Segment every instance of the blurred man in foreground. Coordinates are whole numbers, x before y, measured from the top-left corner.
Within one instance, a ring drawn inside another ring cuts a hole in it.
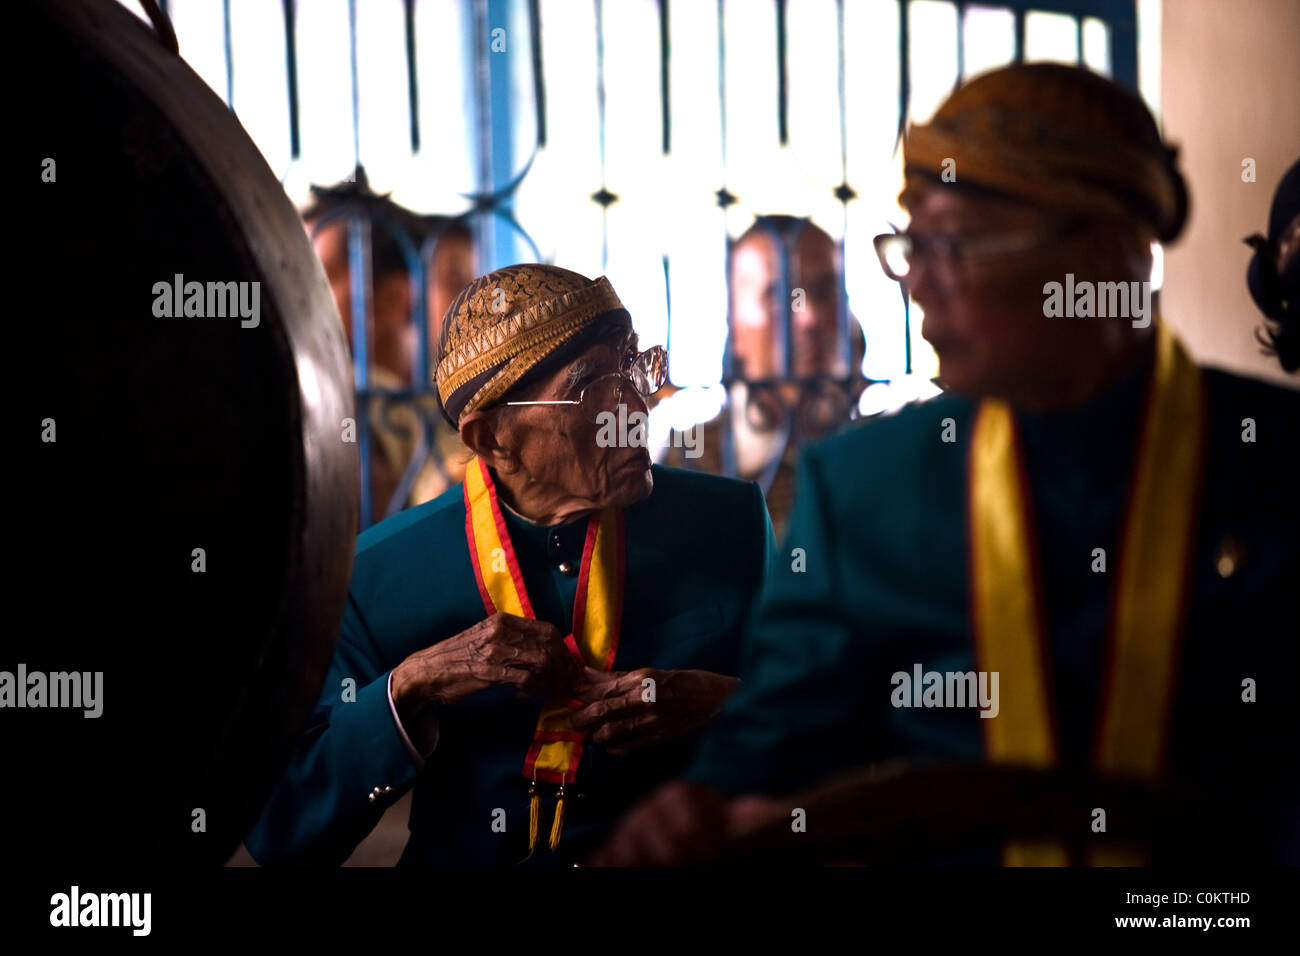
[[[882,263],[924,309],[923,333],[938,353],[946,394],[813,447],[803,458],[791,531],[747,650],[744,684],[712,729],[687,775],[629,814],[597,862],[638,863],[709,859],[740,817],[791,815],[781,798],[840,769],[892,760],[990,762],[1040,768],[1071,768],[1148,783],[1205,788],[1257,801],[1250,814],[1204,818],[1186,840],[1229,849],[1240,857],[1295,854],[1279,835],[1297,806],[1293,730],[1300,722],[1290,677],[1298,671],[1293,592],[1299,577],[1300,504],[1294,449],[1300,445],[1300,394],[1195,365],[1150,302],[1151,242],[1176,240],[1188,212],[1184,183],[1145,106],[1130,91],[1083,69],[1036,63],[988,73],[954,92],[928,125],[911,129],[904,145],[908,232],[876,240]],[[1005,863],[1085,862],[1052,845],[1007,847]],[[1087,862],[1138,862],[1088,852]]]

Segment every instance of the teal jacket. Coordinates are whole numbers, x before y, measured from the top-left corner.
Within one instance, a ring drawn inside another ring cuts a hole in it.
[[[975,402],[948,394],[869,422],[809,449],[802,458],[792,523],[746,651],[741,687],[706,735],[687,777],[729,791],[786,795],[836,771],[881,761],[980,761],[983,721],[975,709],[894,707],[891,677],[897,671],[974,671],[967,551],[966,466]],[[1221,372],[1205,371],[1208,400],[1208,455],[1192,560],[1192,600],[1181,642],[1168,762],[1170,776],[1198,786],[1219,781],[1237,789],[1268,776],[1280,787],[1293,786],[1300,697],[1294,688],[1300,635],[1300,393]],[[1097,717],[1104,637],[1149,362],[1084,408],[1057,414],[1018,414],[1033,500],[1051,663],[1051,693],[1066,764],[1087,767]],[[1109,572],[1093,572],[1093,549],[1105,548]],[[1234,547],[1240,557],[1226,577],[1219,557]],[[1243,702],[1243,680],[1257,681],[1257,702]],[[1244,419],[1254,421],[1254,442],[1243,441]],[[948,418],[956,441],[942,440]]]
[[[523,767],[541,704],[515,698],[510,688],[489,689],[439,711],[439,742],[421,772],[401,738],[390,709],[386,685],[391,669],[412,653],[461,632],[486,617],[470,562],[461,485],[432,501],[398,514],[359,535],[349,593],[333,660],[312,719],[245,845],[258,862],[338,864],[347,858],[392,802],[414,786],[410,840],[400,863],[434,865],[514,864],[527,857],[528,799]],[[655,466],[652,495],[625,511],[626,561],[624,612],[614,669],[699,669],[738,675],[741,642],[776,544],[757,485]],[[566,806],[563,838],[556,854],[545,848],[554,809],[553,788],[544,789],[540,846],[529,865],[580,862],[598,844],[621,812],[656,785],[681,773],[696,741],[688,738],[674,747],[618,758],[589,743]],[[560,562],[580,563],[586,520],[547,528],[527,524],[505,510],[506,522],[536,615],[569,632],[577,580],[558,571]],[[343,681],[355,679],[355,701],[343,702]]]

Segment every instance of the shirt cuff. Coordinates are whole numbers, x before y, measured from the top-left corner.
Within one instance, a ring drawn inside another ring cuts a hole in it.
[[[389,671],[387,683],[387,695],[390,712],[399,733],[416,766],[423,770],[427,755],[421,755],[407,734],[396,710],[393,699],[391,685],[393,672]],[[429,752],[431,754],[438,744],[438,726],[435,720],[433,724],[434,743]]]

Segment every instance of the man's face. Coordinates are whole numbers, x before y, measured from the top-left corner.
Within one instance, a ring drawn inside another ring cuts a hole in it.
[[[426,311],[428,318],[428,359],[430,372],[436,372],[437,350],[442,321],[449,306],[462,289],[476,277],[472,240],[467,233],[452,231],[444,234],[437,242],[427,275],[426,290]],[[418,354],[418,331],[413,322],[406,326],[408,352],[413,356]]]
[[[837,334],[839,316],[837,250],[834,242],[823,231],[809,225],[801,231],[792,251],[790,301],[781,300],[782,267],[777,239],[761,232],[739,242],[732,253],[731,282],[733,353],[742,361],[745,376],[750,379],[771,378],[783,373],[779,344],[780,329],[788,311],[790,321],[793,374],[798,377],[843,373]]]
[[[1064,281],[1068,271],[1077,278],[1120,278],[1098,275],[1101,264],[1083,240],[1047,240],[1032,250],[967,261],[951,268],[924,256],[914,262],[904,285],[923,310],[922,336],[936,349],[940,364],[939,380],[950,390],[974,396],[995,396],[1012,400],[1050,388],[1054,377],[1070,369],[1077,356],[1096,350],[1098,336],[1109,332],[1098,323],[1115,323],[1115,319],[1069,319],[1044,316],[1044,283]],[[955,190],[936,187],[926,190],[911,210],[910,233],[924,237],[980,238],[1027,232],[1046,238],[1061,224],[1029,206],[975,197]]]
[[[449,231],[442,236],[437,243],[428,277],[427,299],[431,345],[437,342],[442,321],[449,306],[462,289],[476,277],[473,244],[468,233]]]
[[[530,480],[558,499],[571,500],[592,508],[626,507],[648,496],[653,488],[650,454],[644,443],[644,425],[640,431],[641,447],[600,447],[596,437],[602,426],[589,420],[586,408],[572,405],[508,406],[497,411],[497,440],[516,455]],[[578,400],[583,388],[599,377],[621,370],[627,358],[636,352],[635,337],[628,328],[624,347],[595,344],[548,378],[517,394],[510,394],[510,400]],[[645,402],[630,384],[625,382],[621,401],[626,407],[626,435],[632,435],[634,422],[647,413]],[[618,408],[604,409],[618,416]]]
[[[383,275],[376,275],[372,292],[373,337],[371,341],[371,363],[389,370],[405,382],[410,382],[416,329],[410,320],[410,285],[404,272],[390,271]],[[311,239],[323,266],[344,327],[349,349],[352,345],[352,305],[348,247],[348,230],[346,221],[339,221],[322,230]]]
[[[314,248],[323,265],[331,291],[342,320],[349,345],[352,340],[351,328],[352,318],[347,246],[347,230],[344,224],[336,224],[322,230],[312,238]],[[307,223],[309,235],[313,225]]]

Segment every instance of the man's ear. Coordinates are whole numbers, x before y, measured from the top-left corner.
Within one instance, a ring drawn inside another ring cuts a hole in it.
[[[510,448],[503,444],[497,430],[497,423],[493,410],[476,410],[467,414],[460,420],[459,429],[462,442],[492,468],[509,473],[513,471],[517,465],[516,456]]]

